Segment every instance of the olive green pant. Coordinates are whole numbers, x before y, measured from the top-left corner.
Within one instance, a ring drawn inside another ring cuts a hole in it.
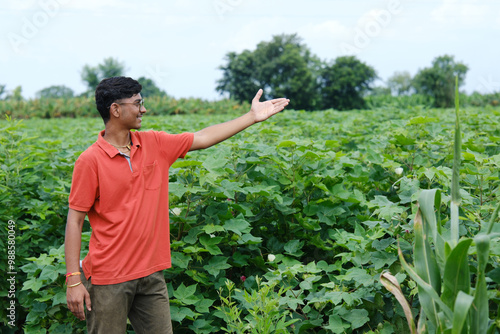
[[[162,270],[145,277],[122,283],[109,285],[91,285],[91,278],[87,281],[82,272],[82,281],[90,294],[91,304],[91,311],[86,311],[87,330],[89,334],[124,334],[127,330],[127,317],[130,321],[136,334],[144,333],[151,334],[161,333],[172,334],[172,329],[168,293]]]

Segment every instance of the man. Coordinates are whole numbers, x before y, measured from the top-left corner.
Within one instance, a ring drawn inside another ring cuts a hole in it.
[[[168,212],[168,168],[179,158],[183,158],[188,151],[208,148],[232,136],[257,122],[263,121],[284,109],[290,100],[283,98],[260,102],[262,90],[258,91],[252,102],[251,110],[247,114],[225,123],[211,126],[194,133],[184,133],[175,135],[154,131],[129,131],[141,128],[142,116],[147,112],[140,94],[142,87],[137,81],[127,77],[113,77],[101,81],[95,92],[96,106],[104,121],[105,129],[99,133],[97,141],[81,154],[75,164],[70,195],[65,241],[67,296],[68,308],[81,320],[87,319],[88,333],[126,333],[127,317],[137,333],[172,333],[168,295],[162,271],[171,267]],[[88,254],[80,265],[81,230],[87,215],[92,228]]]

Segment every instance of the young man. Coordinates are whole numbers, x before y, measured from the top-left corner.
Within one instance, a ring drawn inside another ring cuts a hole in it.
[[[257,122],[263,121],[284,109],[290,101],[284,98],[260,102],[262,90],[258,91],[252,102],[251,110],[246,114],[228,122],[208,127],[195,133],[184,133],[175,135],[154,131],[129,131],[141,128],[142,117],[146,112],[140,92],[142,87],[137,81],[127,77],[115,77],[102,80],[95,92],[96,106],[104,121],[105,129],[99,133],[97,141],[81,154],[75,164],[69,201],[69,209],[66,228],[65,249],[67,272],[67,307],[81,320],[87,319],[88,333],[126,333],[127,317],[137,333],[172,333],[168,295],[162,271],[171,267],[169,232],[168,186],[169,168],[178,158],[183,158],[188,151],[204,149],[223,141]],[[80,265],[80,250],[82,226],[87,215],[92,228],[88,254]]]

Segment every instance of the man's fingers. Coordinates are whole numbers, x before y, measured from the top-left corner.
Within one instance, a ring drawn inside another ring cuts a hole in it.
[[[258,102],[260,99],[262,95],[263,91],[262,89],[259,89],[254,98],[253,97],[253,101],[254,101]]]
[[[88,311],[92,310],[91,309],[91,303],[90,296],[87,290],[83,286],[74,287],[72,291],[68,292],[67,300],[68,308],[77,318],[81,320],[85,320],[85,305]]]
[[[90,295],[87,290],[85,296],[85,303],[88,311],[90,312],[91,310],[91,302]]]

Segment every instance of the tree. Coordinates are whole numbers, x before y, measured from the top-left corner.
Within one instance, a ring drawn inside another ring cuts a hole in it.
[[[110,57],[103,60],[103,63],[93,66],[85,65],[82,70],[81,79],[87,84],[88,90],[85,94],[92,94],[95,90],[97,86],[102,79],[112,77],[125,75],[125,68],[124,64],[120,62],[116,59]]]
[[[223,71],[223,75],[222,79],[218,80],[216,90],[221,93],[228,93],[230,98],[234,99],[241,102],[251,100],[256,91],[261,87],[261,85],[257,75],[253,52],[245,50],[240,54],[233,52],[228,53],[225,57],[227,64],[218,68]]]
[[[395,72],[387,81],[387,87],[391,90],[392,94],[397,96],[402,95],[410,95],[412,88],[412,78],[409,72],[405,71],[401,72]]]
[[[318,98],[316,80],[318,71],[320,67],[320,62],[318,58],[313,55],[307,47],[297,35],[284,35],[274,36],[270,42],[263,42],[259,43],[254,53],[259,80],[265,93],[265,98],[273,98],[282,96],[291,98],[290,108],[311,110],[315,109]]]
[[[0,85],[0,99],[2,99],[2,97],[5,93],[6,95],[6,91],[5,89],[6,85]]]
[[[454,57],[449,55],[445,55],[436,58],[433,60],[432,67],[423,69],[419,71],[413,80],[413,85],[418,93],[425,95],[434,99],[434,107],[445,108],[452,107],[454,103],[455,93],[455,77],[458,76],[458,83],[459,87],[463,85],[465,81],[465,77],[468,70],[468,67],[462,63],[455,62]]]
[[[151,79],[143,77],[139,77],[137,80],[142,86],[141,94],[143,97],[160,96],[167,96],[166,92],[157,87],[154,81]]]
[[[17,86],[11,93],[6,96],[5,100],[17,101],[21,101],[24,99],[22,95],[22,88],[21,86]]]
[[[239,54],[231,52],[226,55],[227,64],[219,67],[223,72],[223,78],[217,81],[217,89],[221,94],[228,93],[230,97],[240,101],[249,101],[260,87],[264,90],[263,98],[268,99],[282,96],[291,98],[290,107],[297,109],[304,109],[311,110],[315,108],[318,96],[316,82],[317,70],[320,66],[320,61],[313,55],[296,34],[290,35],[284,35],[273,36],[272,41],[259,43],[254,51],[246,50]]]
[[[358,60],[355,56],[345,56],[336,58],[333,63],[325,65],[322,70],[320,78],[321,86],[320,88],[322,100],[322,108],[334,108],[340,110],[362,109],[366,107],[366,103],[363,97],[370,89],[370,85],[377,77],[375,70],[371,67]]]
[[[48,87],[41,90],[36,93],[37,98],[70,98],[74,96],[74,93],[72,89],[63,85],[55,85]]]

